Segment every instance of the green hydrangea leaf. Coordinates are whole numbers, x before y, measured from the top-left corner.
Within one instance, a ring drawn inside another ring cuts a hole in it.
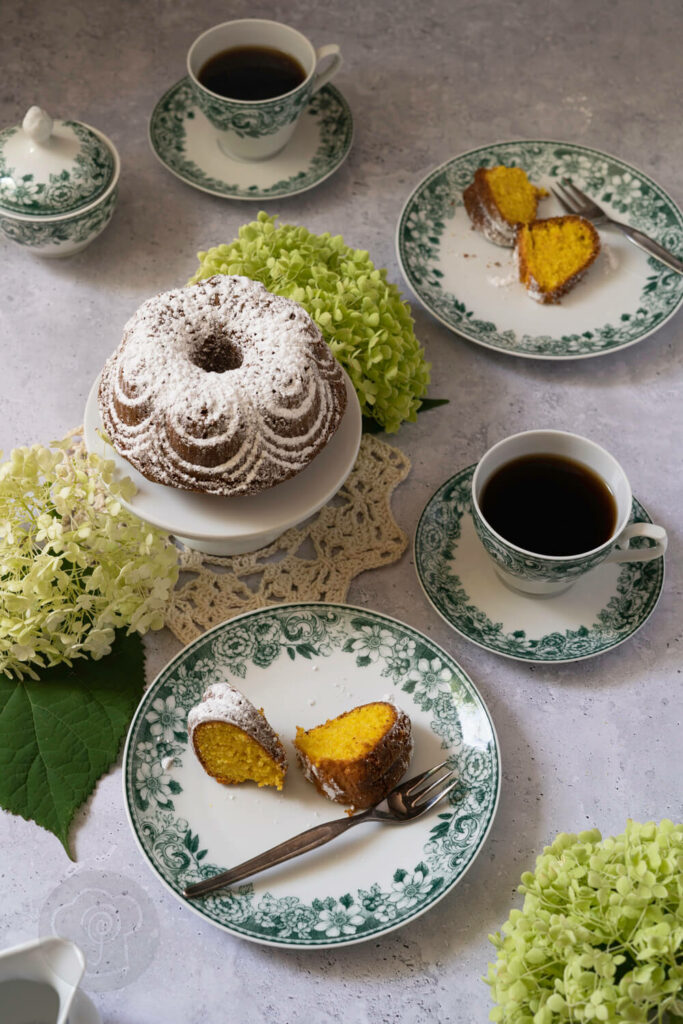
[[[144,653],[141,637],[118,632],[111,654],[99,661],[79,660],[71,668],[63,664],[39,671],[39,679],[28,679],[18,682],[0,674],[0,806],[53,832],[62,843],[69,857],[73,859],[68,839],[69,828],[76,811],[92,792],[97,781],[117,759],[122,742],[144,687]]]

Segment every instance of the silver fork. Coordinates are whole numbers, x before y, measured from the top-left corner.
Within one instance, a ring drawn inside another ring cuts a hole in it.
[[[454,789],[458,781],[455,770],[447,767],[449,758],[432,768],[396,786],[383,801],[361,813],[343,817],[311,828],[229,870],[186,887],[183,894],[188,898],[195,898],[212,892],[326,844],[353,826],[366,822],[385,822],[401,824],[413,820],[433,807]],[[385,802],[388,810],[379,810]]]
[[[583,217],[597,224],[611,224],[623,232],[631,242],[678,273],[683,275],[683,260],[678,258],[641,231],[611,217],[593,200],[574,185],[570,179],[564,178],[561,185],[552,187],[552,192],[566,211]]]

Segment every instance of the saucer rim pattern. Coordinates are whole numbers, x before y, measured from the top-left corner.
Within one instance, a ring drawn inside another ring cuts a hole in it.
[[[293,196],[312,189],[327,179],[343,164],[353,144],[354,130],[353,116],[346,98],[336,86],[328,84],[313,96],[303,116],[314,116],[320,125],[320,141],[316,153],[310,162],[295,175],[265,187],[234,184],[209,176],[185,154],[184,145],[185,134],[183,122],[189,111],[193,117],[200,111],[192,96],[189,77],[185,76],[170,86],[155,105],[148,123],[148,140],[153,153],[166,169],[184,183],[200,191],[220,198],[244,201],[259,201]],[[242,161],[232,161],[226,156],[226,171],[235,166],[243,168],[249,165]],[[321,110],[321,102],[337,106],[332,115]],[[334,128],[341,124],[345,129],[342,136],[336,139]],[[296,143],[296,134],[287,148]],[[277,164],[277,155],[271,160]]]
[[[589,626],[545,635],[537,639],[527,637],[524,629],[505,634],[500,623],[494,623],[483,610],[471,603],[457,573],[451,568],[463,517],[471,514],[470,482],[477,464],[472,464],[443,482],[430,498],[421,513],[415,533],[413,546],[416,574],[427,600],[444,621],[466,640],[485,650],[516,661],[552,664],[567,664],[592,658],[613,649],[632,637],[647,621],[657,605],[664,583],[664,557],[647,562],[623,563],[615,588],[606,606],[598,612],[598,619]],[[619,613],[618,600],[627,608],[632,592],[644,591],[648,599],[638,607],[619,634],[615,628],[609,640],[604,635],[611,614],[613,619]],[[452,532],[444,533],[444,493],[456,491],[451,510],[454,522],[448,524]],[[653,522],[644,507],[634,498],[630,522]],[[442,598],[445,587],[454,594],[460,617],[451,613]],[[431,542],[427,534],[431,526],[436,530]],[[560,594],[551,600],[562,600]],[[441,588],[434,584],[436,576]],[[469,631],[463,618],[470,623]],[[575,652],[565,657],[572,648]],[[482,549],[481,558],[487,557]]]

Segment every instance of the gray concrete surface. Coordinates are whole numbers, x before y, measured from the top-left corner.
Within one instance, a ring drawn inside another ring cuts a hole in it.
[[[355,581],[349,599],[405,619],[444,645],[469,672],[490,708],[500,739],[504,773],[500,807],[489,840],[462,884],[427,915],[383,939],[340,951],[288,952],[244,943],[198,920],[161,887],[138,853],[122,809],[120,769],[105,777],[81,814],[75,834],[76,864],[70,864],[53,836],[20,819],[0,813],[0,948],[38,934],[41,909],[57,886],[83,870],[127,878],[140,898],[155,953],[143,973],[121,971],[116,987],[90,993],[107,1024],[248,1024],[483,1023],[491,1005],[482,977],[492,952],[486,936],[507,918],[519,876],[556,832],[597,825],[606,833],[621,831],[627,819],[680,818],[681,550],[681,313],[650,339],[621,353],[585,362],[556,364],[519,360],[479,348],[450,333],[414,304],[416,330],[433,364],[433,394],[451,402],[404,427],[394,439],[413,459],[412,474],[396,495],[397,518],[411,535],[426,500],[443,480],[507,433],[542,425],[582,431],[609,447],[628,469],[634,492],[671,535],[665,590],[654,616],[632,641],[597,660],[554,668],[510,662],[478,649],[448,629],[420,594],[410,552],[398,564]],[[233,237],[259,206],[216,199],[186,187],[160,167],[147,146],[147,119],[159,95],[183,74],[185,51],[198,32],[227,18],[258,15],[291,22],[319,44],[337,41],[347,61],[337,80],[357,119],[355,145],[339,173],[308,194],[264,205],[268,211],[317,231],[341,232],[349,244],[363,248],[404,288],[394,250],[395,225],[406,196],[428,170],[459,152],[494,140],[525,137],[569,139],[611,152],[649,172],[679,203],[683,202],[683,136],[680,131],[680,45],[683,9],[677,0],[632,0],[498,3],[491,0],[292,2],[131,2],[33,2],[4,6],[1,44],[0,126],[15,124],[32,102],[97,126],[114,139],[122,158],[120,206],[108,230],[91,248],[67,262],[41,262],[8,243],[0,243],[1,448],[57,437],[80,421],[87,392],[127,318],[149,294],[183,283],[195,268],[195,251]],[[179,647],[171,635],[158,634],[147,640],[150,679]]]

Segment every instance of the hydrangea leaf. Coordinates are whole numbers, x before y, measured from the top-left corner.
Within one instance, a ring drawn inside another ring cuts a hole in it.
[[[74,859],[68,841],[69,828],[76,811],[92,792],[97,781],[117,759],[121,743],[144,688],[144,654],[141,637],[118,632],[111,654],[99,661],[79,660],[71,667],[62,664],[41,670],[38,679],[28,679],[18,682],[0,674],[0,806],[53,832],[60,840],[70,858]]]

